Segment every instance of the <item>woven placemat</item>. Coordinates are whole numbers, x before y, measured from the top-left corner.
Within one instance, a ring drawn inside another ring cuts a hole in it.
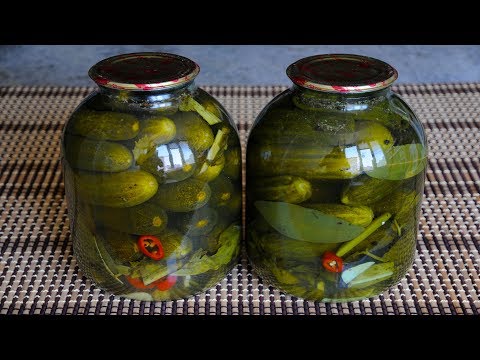
[[[413,267],[401,282],[380,296],[361,301],[340,304],[316,303],[285,295],[260,280],[244,258],[223,281],[201,295],[173,302],[145,302],[119,298],[100,290],[82,275],[73,256],[60,164],[59,141],[64,123],[79,102],[94,89],[82,87],[0,87],[0,314],[260,314],[478,314],[480,310],[480,234],[479,230],[480,208],[480,159],[480,84],[400,85],[395,88],[416,111],[426,128],[430,147],[430,157],[415,261]],[[223,103],[237,121],[243,143],[254,119],[264,105],[286,87],[225,87],[208,86],[203,87]]]

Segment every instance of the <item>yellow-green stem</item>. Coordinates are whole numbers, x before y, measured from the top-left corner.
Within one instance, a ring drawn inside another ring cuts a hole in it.
[[[216,135],[213,143],[207,154],[206,160],[203,164],[199,172],[199,174],[201,174],[205,172],[208,168],[208,163],[209,161],[213,161],[218,154],[222,149],[221,150],[222,143],[228,134],[228,131],[224,131],[227,129],[219,129]]]
[[[364,251],[359,253],[359,254],[363,254],[369,257],[370,257],[375,260],[382,262],[386,262],[386,260],[371,253],[367,250]]]
[[[399,236],[401,236],[401,227],[396,220],[395,218],[393,221],[393,224],[396,229]]]
[[[372,221],[371,225],[368,225],[362,233],[353,239],[346,243],[341,246],[336,253],[337,256],[342,257],[354,248],[381,226],[391,217],[391,213],[385,213]]]

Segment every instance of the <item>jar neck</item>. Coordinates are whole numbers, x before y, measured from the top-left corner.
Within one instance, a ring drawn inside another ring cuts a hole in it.
[[[125,90],[115,89],[99,86],[98,91],[107,103],[114,103],[154,110],[163,108],[178,107],[178,104],[182,96],[189,93],[193,93],[197,88],[193,81],[178,87],[146,91],[138,90]]]
[[[320,108],[345,111],[355,111],[362,110],[362,107],[368,107],[368,104],[377,103],[387,101],[393,93],[391,86],[380,90],[362,93],[332,93],[313,90],[301,87],[297,85],[293,85],[291,89],[293,96],[295,102],[303,108]]]

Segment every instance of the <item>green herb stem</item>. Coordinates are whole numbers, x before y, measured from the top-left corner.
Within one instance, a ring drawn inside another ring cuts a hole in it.
[[[398,223],[396,219],[394,219],[393,222],[393,224],[395,228],[396,229],[399,236],[401,236],[401,227]]]
[[[213,125],[222,122],[218,117],[207,110],[199,103],[190,96],[185,97],[179,106],[179,111],[196,111],[209,125]]]
[[[387,221],[392,215],[389,213],[385,213],[380,216],[374,220],[372,222],[369,226],[367,226],[363,232],[353,239],[344,244],[340,247],[336,253],[337,256],[342,257],[350,251],[359,244]]]
[[[371,258],[380,262],[386,262],[386,260],[371,253],[367,250],[364,251],[359,253],[359,254],[363,254]]]
[[[205,172],[208,168],[208,162],[212,162],[216,157],[218,154],[222,149],[222,143],[224,143],[228,133],[225,129],[219,129],[216,135],[213,143],[207,154],[206,160],[203,164],[199,172],[199,174],[201,174]]]

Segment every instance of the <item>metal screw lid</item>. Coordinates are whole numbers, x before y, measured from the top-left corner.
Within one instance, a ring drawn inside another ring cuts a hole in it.
[[[397,79],[398,75],[397,71],[390,65],[380,60],[365,56],[345,54],[327,54],[325,55],[317,55],[301,59],[289,66],[286,71],[287,75],[296,85],[318,91],[334,93],[364,93],[379,90],[388,87]]]
[[[114,89],[146,91],[177,87],[193,80],[198,74],[200,70],[199,66],[191,60],[185,57],[168,53],[145,52],[141,53],[133,53],[114,56],[103,60],[91,67],[88,73],[91,79],[101,86]]]

